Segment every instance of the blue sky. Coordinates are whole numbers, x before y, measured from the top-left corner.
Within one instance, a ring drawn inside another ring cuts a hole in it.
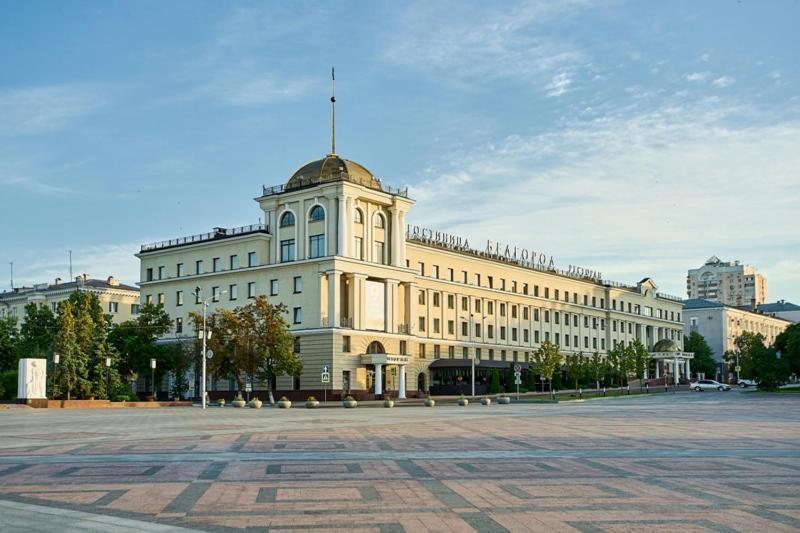
[[[0,258],[5,272],[14,261],[16,285],[68,277],[68,250],[73,250],[74,271],[138,281],[138,262],[133,256],[141,243],[256,222],[261,214],[253,199],[263,186],[283,183],[301,164],[324,155],[329,147],[329,72],[333,63],[337,73],[337,152],[361,163],[393,186],[408,186],[417,202],[408,221],[466,236],[474,243],[497,239],[553,254],[559,266],[578,263],[624,283],[652,276],[662,291],[684,296],[685,272],[712,255],[752,263],[768,276],[771,301],[782,297],[800,304],[800,234],[797,221],[800,178],[800,104],[798,64],[800,1],[740,1],[692,2],[224,2],[69,2],[4,1],[0,5]],[[0,288],[9,288],[8,275],[1,275]]]

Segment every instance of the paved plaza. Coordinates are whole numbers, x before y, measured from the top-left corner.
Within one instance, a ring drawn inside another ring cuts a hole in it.
[[[394,532],[415,531],[800,531],[800,394],[769,395],[733,391],[729,393],[680,393],[562,403],[378,408],[275,409],[191,408],[96,410],[0,410],[0,529],[4,531],[255,531],[302,530]]]

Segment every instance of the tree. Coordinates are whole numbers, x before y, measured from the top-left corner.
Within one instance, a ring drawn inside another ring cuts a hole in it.
[[[738,363],[741,368],[740,375],[747,377],[756,377],[753,375],[752,358],[754,352],[764,346],[765,339],[763,335],[745,331],[736,338],[734,342],[736,349],[734,352],[726,352],[725,360],[731,367],[735,366],[737,361],[736,354],[738,351]]]
[[[697,332],[692,332],[684,341],[684,350],[694,354],[691,364],[695,371],[702,373],[708,376],[714,376],[716,369],[716,363],[713,357],[713,352],[703,336]]]
[[[608,352],[606,357],[605,374],[605,382],[610,386],[616,386],[616,378],[620,376],[623,363],[624,349],[620,344]]]
[[[489,392],[491,394],[496,394],[500,393],[500,376],[498,371],[495,367],[492,370]]]
[[[568,378],[571,384],[573,384],[576,391],[579,387],[578,382],[582,375],[584,370],[584,362],[583,353],[582,352],[572,355],[567,355],[565,359],[566,361],[566,369]]]
[[[189,391],[189,383],[186,375],[196,359],[195,350],[195,346],[182,343],[176,343],[171,348],[167,365],[170,368],[173,375],[173,384],[169,392],[171,397],[181,398]]]
[[[649,365],[652,356],[637,338],[631,343],[630,343],[627,349],[629,353],[631,367],[629,370],[631,375],[636,377],[640,382],[640,389],[641,387],[641,381],[644,377],[645,372]]]
[[[258,296],[252,303],[232,310],[221,309],[207,318],[207,326],[212,333],[209,346],[215,353],[215,357],[210,361],[211,372],[236,379],[240,389],[244,388],[244,377],[253,377],[268,383],[283,375],[298,376],[302,372],[303,364],[294,348],[295,340],[284,317],[288,307],[282,304],[271,305],[264,296]],[[199,330],[202,326],[202,315],[191,312],[190,317]]]
[[[58,366],[58,378],[57,383],[62,387],[67,400],[71,399],[73,393],[83,393],[89,388],[88,384],[86,367],[87,363],[85,355],[81,352],[78,344],[75,319],[73,313],[73,304],[69,299],[59,303],[59,308],[55,346],[56,351],[60,354],[60,362]]]
[[[109,344],[114,347],[117,357],[119,374],[128,381],[135,381],[139,375],[150,376],[150,359],[155,358],[158,362],[156,370],[157,378],[170,370],[168,362],[171,347],[156,344],[156,340],[167,333],[172,329],[172,320],[164,309],[163,304],[146,303],[140,309],[140,313],[135,319],[126,321],[112,328],[108,334]]]
[[[533,362],[540,375],[544,378],[552,382],[553,375],[558,369],[560,372],[560,368],[562,361],[562,355],[560,352],[559,347],[546,339],[543,344],[533,353]]]
[[[25,318],[20,327],[17,349],[18,358],[48,358],[52,355],[57,327],[56,317],[48,306],[34,303],[30,303],[25,306]]]
[[[791,372],[786,359],[781,356],[779,357],[777,351],[774,347],[767,347],[763,344],[751,346],[749,363],[753,378],[758,380],[758,390],[774,391],[778,389],[779,385],[787,379]]]
[[[781,357],[785,359],[788,370],[796,376],[800,376],[800,322],[790,326],[780,334],[776,338],[774,345],[777,350],[781,352]]]
[[[16,370],[17,354],[18,334],[16,326],[17,320],[15,316],[0,317],[0,372],[7,370]]]
[[[595,382],[596,388],[599,389],[599,383],[605,375],[606,369],[605,359],[601,357],[599,353],[596,350],[592,355],[590,359],[587,360],[587,369],[591,380]]]

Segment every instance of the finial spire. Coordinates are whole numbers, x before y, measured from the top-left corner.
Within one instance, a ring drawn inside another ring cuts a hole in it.
[[[332,106],[332,113],[331,136],[331,155],[336,154],[335,141],[335,104],[336,100],[335,95],[335,71],[333,66],[331,71],[332,83],[332,95],[330,99]]]

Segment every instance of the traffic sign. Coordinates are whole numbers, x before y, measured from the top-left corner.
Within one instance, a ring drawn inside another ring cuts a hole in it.
[[[328,373],[329,371],[329,366],[327,365],[322,365],[321,370],[324,373]]]
[[[518,374],[517,377],[515,379],[515,383],[516,385],[520,385],[522,384],[521,379]]]
[[[321,375],[321,382],[324,383],[329,383],[330,381],[330,373],[326,372],[322,372]]]
[[[521,372],[522,368],[521,364],[517,363],[514,366],[514,370],[517,374]]]
[[[252,392],[252,383],[249,382],[245,384],[245,391],[249,393],[250,392]]]
[[[206,353],[206,358],[210,360],[211,359],[213,358],[214,353],[210,348]]]
[[[736,373],[741,371],[741,366],[737,365],[735,368]]]

